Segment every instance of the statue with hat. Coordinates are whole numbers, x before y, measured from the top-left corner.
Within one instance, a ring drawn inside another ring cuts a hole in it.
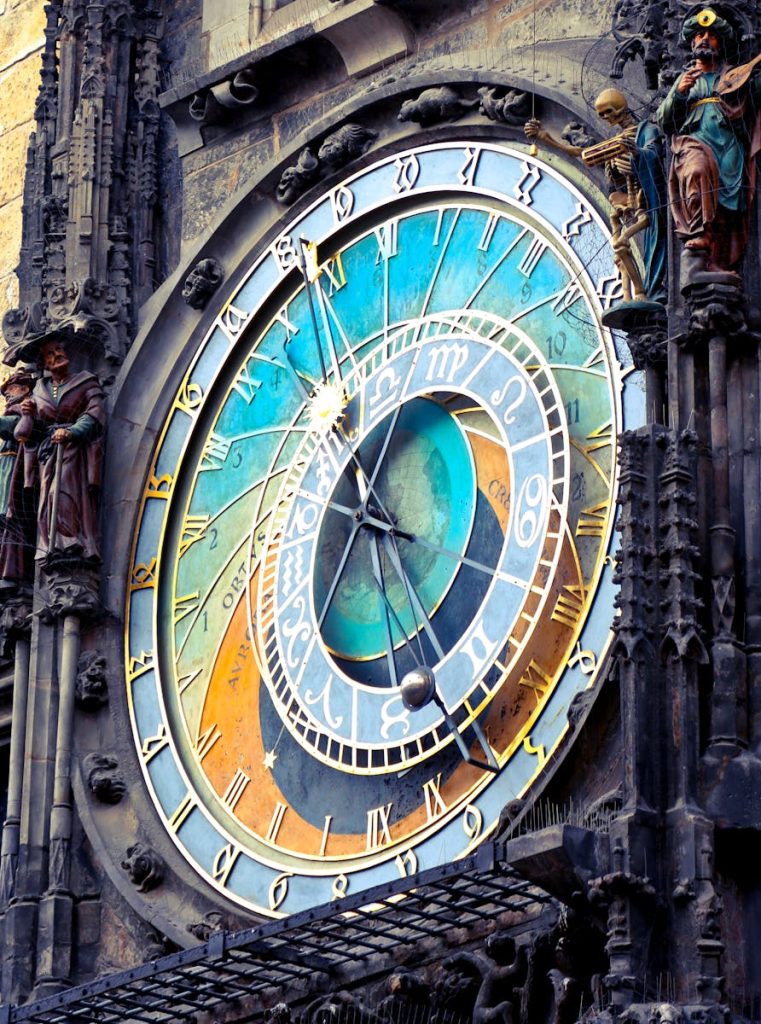
[[[595,100],[595,109],[599,117],[613,129],[613,134],[599,144],[585,147],[573,145],[555,137],[534,118],[524,125],[525,135],[533,141],[538,140],[581,160],[587,167],[603,166],[608,183],[608,196],[611,208],[611,228],[614,259],[621,277],[624,303],[635,303],[644,311],[655,312],[666,299],[665,273],[666,262],[665,180],[662,171],[663,135],[651,121],[638,121],[629,107],[626,97],[617,89],[609,88],[602,91]],[[644,274],[639,268],[632,249],[632,240],[638,236],[643,258]]]
[[[669,177],[669,201],[677,233],[688,253],[703,258],[706,271],[735,271],[745,251],[756,178],[755,157],[761,147],[761,78],[758,74],[761,54],[745,64],[732,66],[738,50],[735,30],[713,7],[704,7],[688,15],[683,22],[682,40],[691,46],[692,61],[674,84],[657,113],[657,120],[664,132],[671,137],[672,159]]]
[[[0,590],[12,590],[21,582],[30,578],[32,572],[36,522],[33,489],[26,487],[23,450],[13,433],[22,417],[22,403],[30,396],[37,376],[27,368],[20,368],[13,371],[0,386],[0,390],[5,400],[5,407],[0,419]]]
[[[21,404],[21,418],[15,429],[15,436],[25,447],[25,476],[27,485],[39,485],[37,551],[37,559],[65,556],[94,562],[99,560],[97,520],[102,453],[102,440],[106,419],[104,394],[98,379],[88,371],[72,372],[67,347],[69,338],[61,332],[53,330],[26,344],[20,356],[28,358],[33,351],[45,376],[38,380],[32,392]]]

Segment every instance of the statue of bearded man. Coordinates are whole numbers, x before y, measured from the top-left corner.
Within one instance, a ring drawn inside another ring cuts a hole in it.
[[[691,46],[693,61],[677,80],[655,115],[664,133],[671,136],[672,158],[669,180],[670,206],[677,232],[686,250],[706,256],[708,270],[731,271],[739,264],[745,248],[756,177],[755,156],[761,148],[761,78],[757,74],[761,53],[748,63],[733,67],[730,60],[738,47],[733,27],[712,8],[705,8],[685,18],[681,38]]]

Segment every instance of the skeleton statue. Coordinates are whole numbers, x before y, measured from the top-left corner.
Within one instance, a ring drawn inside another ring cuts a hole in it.
[[[610,218],[615,262],[621,276],[624,301],[664,301],[666,234],[663,197],[665,193],[661,155],[662,135],[650,121],[637,122],[623,93],[610,87],[600,93],[595,102],[595,108],[599,117],[616,131],[609,138],[598,144],[584,148],[555,137],[534,118],[524,125],[525,135],[533,141],[540,141],[581,160],[587,167],[604,166],[609,185]],[[640,232],[646,275],[641,274],[631,247],[631,239]]]

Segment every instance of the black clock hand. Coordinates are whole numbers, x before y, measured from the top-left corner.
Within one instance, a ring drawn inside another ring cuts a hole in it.
[[[349,440],[344,434],[340,434],[350,454],[351,459],[355,467],[355,473],[363,511],[370,494],[372,496],[382,514],[388,523],[393,523],[394,519],[387,511],[381,498],[375,486],[370,484],[370,480]]]
[[[309,401],[311,397],[310,393],[306,387],[301,373],[292,361],[287,349],[287,341],[283,341],[281,347],[286,363],[285,368],[290,371],[298,386],[305,400]],[[275,360],[271,360],[276,366],[283,368],[282,364]]]
[[[389,617],[389,607],[396,618],[395,612],[391,606],[385,591],[385,584],[381,562],[378,535],[374,534],[370,538],[370,551],[374,578],[384,605],[383,621],[390,681],[395,688],[398,684],[398,679],[394,652],[393,639],[391,632]]]
[[[391,417],[381,450],[379,454],[369,482],[370,488],[373,488],[378,476],[380,469],[389,447],[401,410],[401,406],[398,406]]]
[[[422,647],[418,639],[420,650],[420,658],[419,658],[411,641],[407,635],[407,631],[404,628],[395,609],[389,599],[384,586],[375,579],[375,582],[387,610],[387,614],[392,617],[402,637],[405,644],[409,647],[413,660],[418,667],[423,665],[423,657]]]
[[[436,553],[455,560],[466,566],[481,572],[491,577],[498,576],[498,570],[456,551],[437,545],[418,534],[412,534],[399,528],[394,522],[389,523],[379,519],[363,509],[344,505],[329,499],[325,504],[330,509],[359,521],[362,525],[366,525],[404,540],[410,543],[414,543]],[[314,497],[307,491],[301,491],[307,497]],[[516,582],[524,584],[527,582],[515,577]]]
[[[450,549],[439,546],[417,534],[413,535],[399,529],[393,529],[394,535],[415,544],[441,555],[454,559],[462,564],[493,577],[499,574],[497,570],[469,557]],[[522,581],[518,577],[514,577],[515,582],[527,585],[526,581]]]
[[[360,523],[355,523],[346,544],[323,605],[317,623],[318,628],[321,628],[340,580],[342,574],[350,554],[360,526]]]
[[[414,617],[420,619],[439,660],[444,659],[445,653],[437,637],[414,585],[403,567],[395,540],[392,534],[385,534],[382,539],[386,553],[392,565],[402,582]]]
[[[416,539],[412,534],[399,530],[393,522],[389,523],[374,516],[360,505],[359,507],[350,507],[331,500],[325,500],[306,490],[299,490],[299,494],[309,499],[321,502],[325,507],[354,519],[360,525],[365,525],[387,533],[391,533],[412,543]]]

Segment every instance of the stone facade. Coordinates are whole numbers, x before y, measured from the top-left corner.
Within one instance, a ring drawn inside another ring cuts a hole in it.
[[[0,12],[0,81],[3,91],[3,113],[0,131],[0,250],[4,254],[0,271],[0,316],[18,304],[18,285],[15,272],[21,242],[23,185],[29,136],[34,127],[34,101],[39,88],[40,57],[44,41],[44,18],[43,5],[32,0],[13,2],[8,1]]]

